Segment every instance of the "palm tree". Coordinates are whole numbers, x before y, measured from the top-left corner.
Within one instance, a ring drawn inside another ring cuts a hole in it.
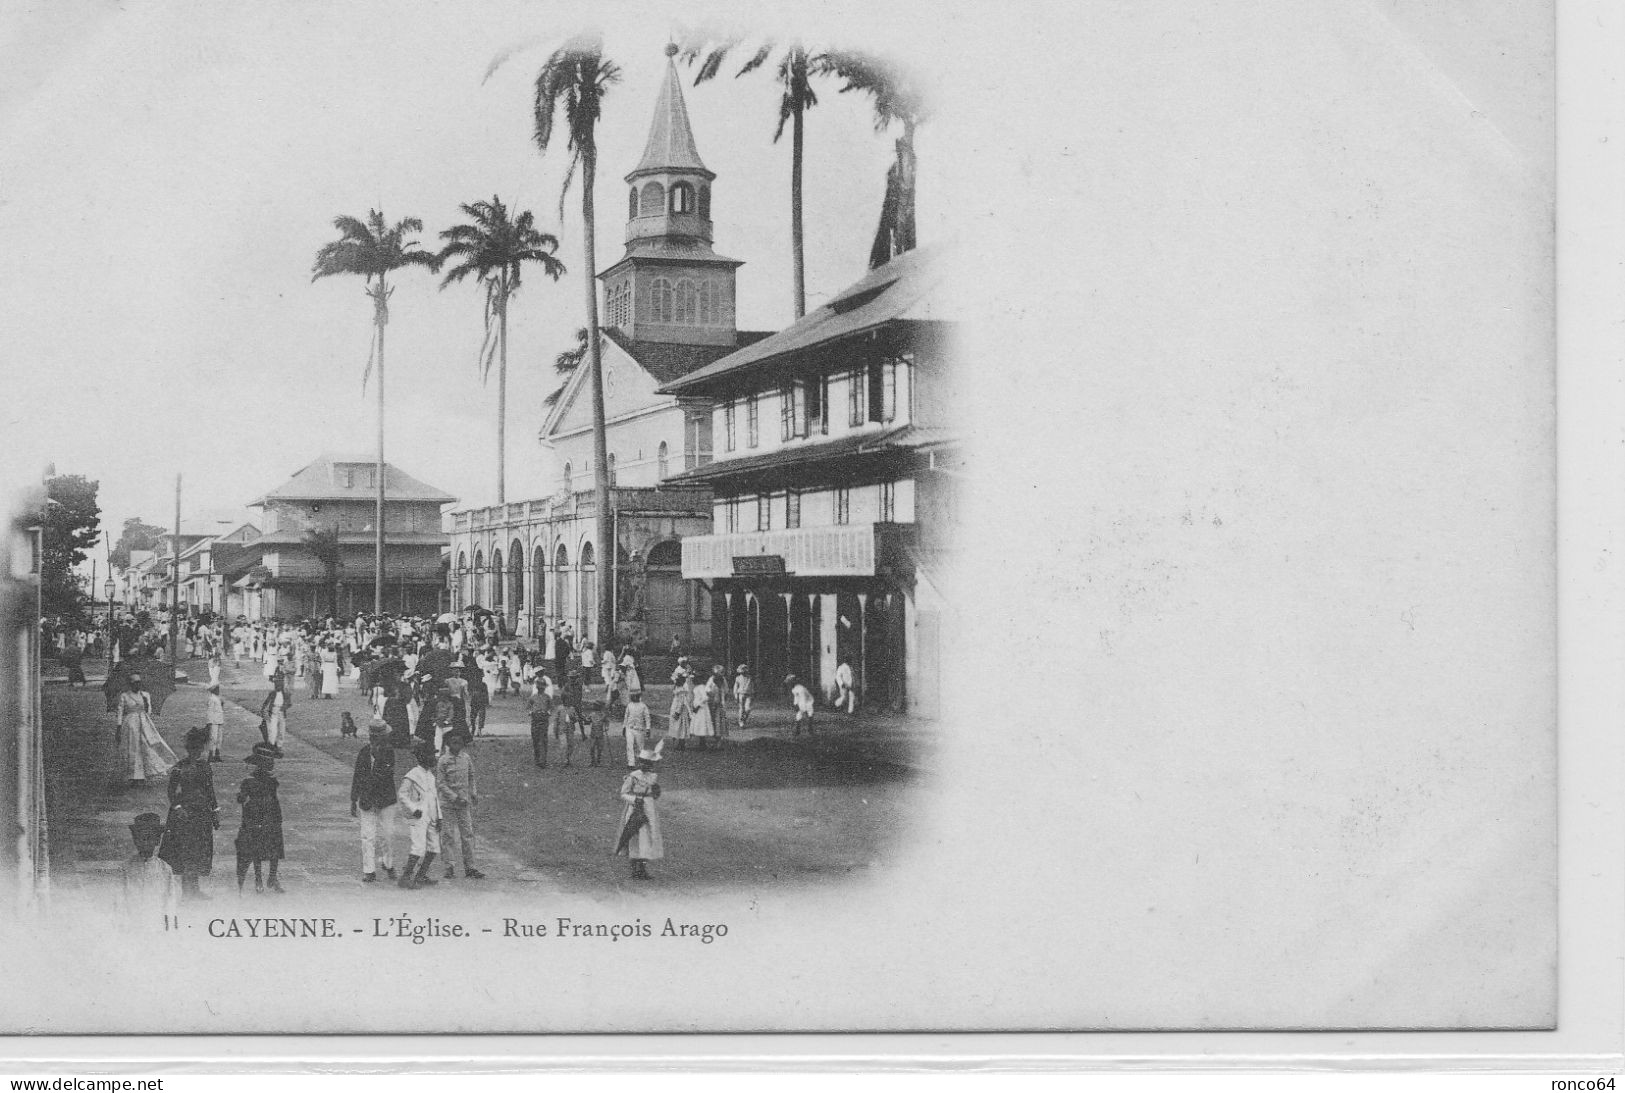
[[[871,96],[876,132],[883,132],[894,122],[901,123],[903,134],[895,143],[896,158],[888,173],[886,199],[870,259],[871,269],[916,246],[915,213],[916,160],[913,143],[917,126],[930,118],[931,108],[928,95],[916,75],[893,62],[857,51],[827,51],[820,59],[819,74],[833,76],[845,81],[839,92],[859,92]]]
[[[543,65],[535,81],[534,108],[534,140],[544,155],[554,135],[554,114],[562,108],[570,164],[559,196],[561,209],[577,166],[581,168],[584,245],[583,280],[587,307],[588,359],[592,392],[596,515],[601,573],[607,573],[616,556],[610,503],[601,346],[597,297],[593,192],[596,170],[595,128],[608,87],[620,79],[620,68],[603,57],[601,39],[591,34],[572,39],[556,50]],[[600,578],[597,590],[598,641],[602,644],[613,641],[613,606],[609,593],[612,581]]]
[[[536,261],[547,275],[556,280],[566,271],[563,263],[554,256],[559,243],[556,237],[535,230],[533,214],[526,209],[513,219],[498,195],[489,200],[460,206],[471,222],[453,226],[439,234],[447,242],[437,258],[440,263],[457,260],[442,279],[441,289],[473,274],[485,288],[485,334],[479,357],[482,380],[488,377],[493,355],[498,363],[499,379],[497,447],[497,504],[505,503],[505,445],[508,302],[520,287],[523,263]]]
[[[375,358],[378,368],[375,551],[375,614],[383,613],[385,469],[384,452],[384,388],[385,330],[388,320],[388,300],[393,291],[386,281],[389,273],[414,264],[436,270],[439,262],[435,255],[416,249],[420,244],[405,237],[423,231],[422,221],[407,217],[388,229],[382,213],[372,209],[365,223],[350,216],[339,216],[333,223],[341,238],[325,245],[317,252],[312,280],[335,274],[353,274],[363,276],[374,307],[374,339],[363,381],[363,391]]]
[[[774,70],[782,90],[773,142],[779,142],[788,121],[791,127],[792,143],[791,176],[791,216],[794,316],[798,319],[806,314],[802,216],[802,185],[804,142],[804,113],[818,102],[810,78],[826,71],[829,61],[825,53],[810,53],[799,40],[783,44],[783,52]],[[701,35],[681,50],[684,60],[691,64],[705,54],[693,82],[696,86],[714,77],[730,52],[740,44],[738,39],[716,39]],[[770,41],[761,45],[735,74],[736,78],[760,69],[780,46]]]
[[[550,408],[556,404],[568,384],[569,378],[585,358],[589,349],[589,332],[584,326],[576,331],[576,344],[571,348],[560,352],[555,356],[554,365],[556,374],[564,377],[564,382],[544,399],[543,405]]]
[[[337,616],[339,612],[337,583],[342,567],[342,547],[339,530],[336,525],[308,530],[303,543],[322,566],[328,595],[330,614]]]

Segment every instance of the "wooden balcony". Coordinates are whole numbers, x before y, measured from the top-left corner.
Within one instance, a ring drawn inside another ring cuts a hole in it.
[[[689,579],[710,580],[740,576],[759,577],[872,577],[903,555],[902,546],[913,530],[910,525],[879,523],[875,524],[833,525],[768,531],[689,537],[682,541],[682,577]]]

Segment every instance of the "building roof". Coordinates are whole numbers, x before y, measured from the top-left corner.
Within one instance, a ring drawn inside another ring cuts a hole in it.
[[[602,333],[632,358],[662,385],[672,382],[733,352],[770,336],[768,331],[736,331],[736,345],[703,345],[635,340],[627,337],[616,328],[605,328]]]
[[[615,274],[621,267],[634,260],[641,260],[647,262],[740,267],[745,262],[716,253],[708,240],[662,234],[662,235],[638,237],[627,242],[625,254],[612,265],[599,272],[597,276],[601,281]]]
[[[898,321],[931,318],[930,300],[942,277],[941,247],[926,247],[904,253],[876,269],[788,327],[663,386],[662,393],[698,394],[712,382],[723,377],[736,378],[761,364],[785,358]]]
[[[327,452],[297,472],[289,481],[252,502],[250,507],[261,507],[272,500],[374,500],[377,488],[367,485],[345,486],[337,482],[334,473],[335,464],[375,465],[375,458],[371,456],[349,456]],[[393,464],[386,463],[386,503],[408,501],[448,504],[456,501],[455,497],[426,484],[404,472]]]
[[[661,485],[680,485],[712,481],[743,474],[754,474],[778,468],[812,464],[853,456],[878,454],[914,446],[895,443],[910,431],[910,426],[902,426],[882,431],[852,435],[829,441],[800,443],[758,455],[723,459],[671,476]]]
[[[386,532],[385,543],[386,557],[390,547],[401,546],[445,545],[449,540],[449,535],[439,532],[397,532]],[[302,531],[278,531],[266,534],[248,544],[242,545],[269,549],[280,547],[303,547],[307,545],[307,534]],[[374,532],[370,530],[339,533],[340,545],[357,545],[372,548],[375,542]]]
[[[666,73],[657,100],[644,152],[636,168],[626,176],[627,182],[644,173],[674,170],[700,172],[710,178],[715,177],[704,165],[698,154],[678,76],[673,61],[668,57]]]

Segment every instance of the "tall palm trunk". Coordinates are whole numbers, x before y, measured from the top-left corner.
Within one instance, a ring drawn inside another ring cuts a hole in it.
[[[504,273],[497,300],[499,327],[499,355],[498,458],[497,462],[498,476],[497,500],[499,505],[505,504],[505,451],[507,336],[507,310],[508,292],[507,277]]]
[[[588,320],[589,358],[593,413],[595,504],[597,530],[596,589],[597,642],[602,649],[614,640],[613,606],[609,591],[613,581],[608,578],[616,556],[616,545],[612,540],[614,531],[610,505],[610,491],[600,333],[596,285],[594,208],[593,194],[596,164],[595,149],[589,145],[582,151],[584,238],[584,278]]]
[[[804,108],[798,100],[793,108],[792,127],[792,175],[791,179],[793,290],[794,318],[799,319],[805,315],[806,308],[804,276],[802,209],[803,120]]]
[[[385,378],[385,336],[387,324],[387,285],[384,275],[379,274],[379,301],[376,316],[378,345],[377,362],[377,447],[375,537],[374,614],[382,614],[384,598],[385,522],[385,459],[384,436]]]

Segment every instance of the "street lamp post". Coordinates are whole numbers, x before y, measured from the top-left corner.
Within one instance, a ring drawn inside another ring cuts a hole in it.
[[[111,679],[113,671],[114,644],[116,640],[114,630],[114,613],[113,598],[117,591],[117,585],[110,575],[104,585],[103,589],[107,603],[108,678]]]

